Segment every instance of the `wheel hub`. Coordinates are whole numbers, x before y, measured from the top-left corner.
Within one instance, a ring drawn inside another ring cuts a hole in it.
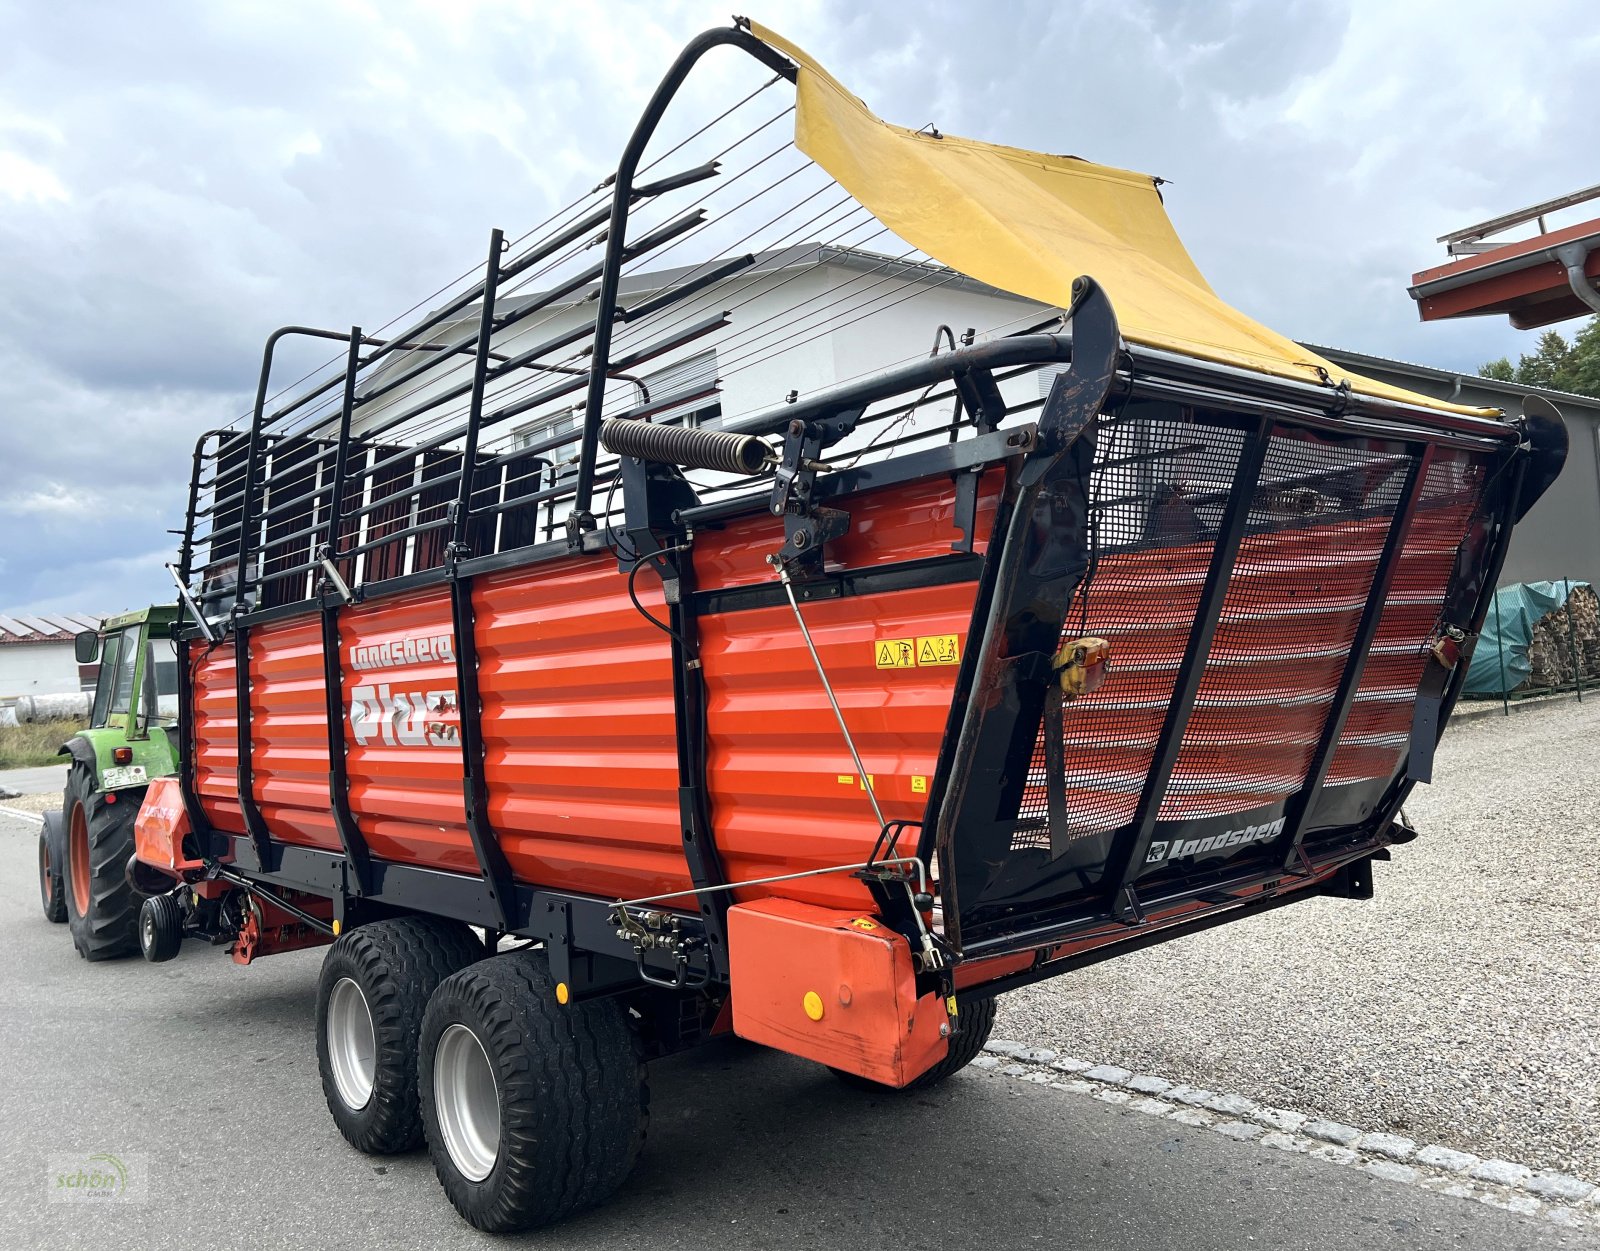
[[[78,917],[88,916],[92,902],[90,856],[85,805],[80,802],[73,805],[69,824],[68,857],[73,901]]]
[[[375,1032],[369,1007],[361,988],[351,978],[342,978],[333,987],[327,1008],[326,1040],[331,1070],[340,1099],[353,1110],[360,1110],[370,1101],[375,1083],[376,1065]]]
[[[500,1116],[497,1085],[485,1051],[477,1036],[466,1025],[452,1024],[443,1032],[434,1055],[433,1090],[438,1122],[447,1152],[456,1169],[469,1180],[476,1182],[486,1179],[495,1166],[499,1152]]]

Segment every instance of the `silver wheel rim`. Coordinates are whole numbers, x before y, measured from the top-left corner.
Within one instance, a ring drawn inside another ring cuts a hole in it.
[[[497,1085],[485,1051],[474,1032],[462,1024],[452,1024],[442,1033],[435,1052],[433,1072],[433,1092],[440,1131],[453,1166],[469,1181],[480,1182],[488,1176],[497,1162],[500,1131],[500,1114]]]
[[[370,1100],[375,1082],[376,1058],[375,1032],[368,1004],[359,986],[351,978],[341,978],[335,985],[329,997],[326,1031],[329,1060],[336,1089],[341,1100],[352,1110],[364,1108]]]

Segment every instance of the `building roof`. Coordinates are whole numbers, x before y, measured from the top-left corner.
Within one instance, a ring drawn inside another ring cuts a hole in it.
[[[8,613],[0,612],[0,646],[24,644],[54,644],[70,642],[78,632],[98,629],[102,620],[101,614],[52,612],[39,614]]]
[[[732,277],[740,279],[793,268],[832,265],[911,281],[936,282],[942,287],[990,295],[1029,304],[1038,302],[973,279],[935,261],[891,256],[866,249],[811,242],[751,253],[752,263]],[[619,299],[650,294],[669,288],[692,275],[708,272],[714,264],[713,260],[667,268],[622,274],[619,283]],[[495,305],[509,312],[546,299],[546,291],[499,298]],[[589,283],[556,302],[555,308],[589,301],[598,291],[598,283]],[[476,323],[478,304],[463,309],[454,321]]]
[[[1417,272],[1410,290],[1423,321],[1489,314],[1507,314],[1514,327],[1528,330],[1600,310],[1600,218],[1556,228],[1548,226],[1547,215],[1600,199],[1600,184],[1440,236],[1452,259],[1447,264]],[[1534,222],[1538,232],[1531,238],[1498,241],[1491,237]]]
[[[1514,397],[1533,395],[1554,398],[1562,406],[1575,405],[1581,408],[1600,410],[1600,398],[1538,386],[1532,386],[1485,377],[1470,371],[1443,369],[1344,349],[1305,343],[1304,347],[1330,358],[1362,368],[1386,371],[1440,384],[1461,384],[1478,390]]]

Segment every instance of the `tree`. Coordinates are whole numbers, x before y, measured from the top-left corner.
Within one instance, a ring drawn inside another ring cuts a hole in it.
[[[1600,315],[1591,319],[1575,337],[1572,349],[1563,369],[1561,388],[1575,393],[1600,397]]]
[[[1479,376],[1497,380],[1600,397],[1600,317],[1591,317],[1570,343],[1558,332],[1551,330],[1540,335],[1533,354],[1522,354],[1514,367],[1507,356],[1488,362],[1479,367]]]

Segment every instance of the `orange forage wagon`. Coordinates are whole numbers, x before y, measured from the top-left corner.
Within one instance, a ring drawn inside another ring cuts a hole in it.
[[[525,237],[493,236],[482,276],[388,337],[289,326],[270,339],[253,414],[198,443],[180,563],[182,771],[151,787],[136,832],[145,954],[170,959],[185,936],[231,942],[236,961],[331,941],[319,981],[316,1045],[327,1103],[342,1134],[363,1152],[428,1148],[448,1198],[482,1230],[526,1229],[600,1201],[625,1180],[644,1141],[646,1062],[728,1030],[881,1089],[926,1087],[967,1065],[988,1037],[997,993],[1124,952],[1315,896],[1371,897],[1374,863],[1415,836],[1398,815],[1413,784],[1426,780],[1515,524],[1559,471],[1567,444],[1558,414],[1469,411],[1348,374],[1224,304],[1184,252],[1149,176],[881,122],[797,47],[743,20],[690,43],[651,100],[613,176]],[[339,356],[292,397],[270,396],[274,348],[306,335],[339,340]],[[750,92],[706,111],[706,54]],[[1004,298],[1021,318],[962,331],[966,313]]]

